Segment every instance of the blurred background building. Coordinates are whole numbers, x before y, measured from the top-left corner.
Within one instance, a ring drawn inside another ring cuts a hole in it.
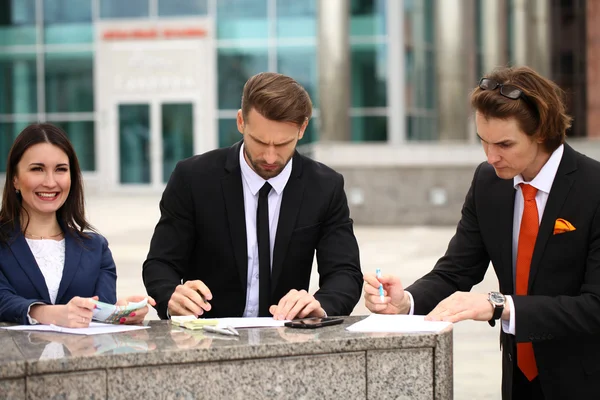
[[[475,165],[485,158],[477,142],[467,96],[483,73],[501,65],[529,65],[557,82],[566,90],[569,109],[575,120],[569,135],[578,150],[599,155],[592,138],[599,137],[600,103],[600,0],[109,0],[0,0],[0,173],[5,170],[6,156],[14,137],[30,122],[47,121],[64,127],[74,144],[83,167],[88,191],[161,191],[177,160],[239,141],[235,120],[244,82],[256,72],[274,71],[289,75],[305,86],[314,101],[315,112],[300,149],[343,173],[354,219],[361,224],[440,224],[455,223]]]

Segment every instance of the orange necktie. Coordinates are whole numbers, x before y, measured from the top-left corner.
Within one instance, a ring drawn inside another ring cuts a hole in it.
[[[531,185],[525,184],[521,184],[521,188],[524,200],[524,210],[522,216],[518,241],[516,268],[516,295],[527,295],[531,262],[535,244],[539,228],[539,220],[538,211],[535,199],[537,189]],[[518,366],[529,381],[533,380],[538,374],[532,343],[530,342],[517,343],[517,362]]]

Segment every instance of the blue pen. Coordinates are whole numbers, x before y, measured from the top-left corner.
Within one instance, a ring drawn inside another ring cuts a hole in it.
[[[383,304],[384,301],[384,292],[383,285],[380,283],[379,287],[379,291],[380,299]],[[378,278],[382,278],[381,269],[377,268],[376,271],[376,277]]]

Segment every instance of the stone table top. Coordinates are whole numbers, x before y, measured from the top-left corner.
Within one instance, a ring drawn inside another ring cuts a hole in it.
[[[0,379],[13,378],[42,374],[128,367],[202,362],[335,353],[396,348],[433,348],[442,347],[452,353],[452,326],[438,333],[363,333],[346,331],[346,327],[364,318],[364,316],[345,317],[344,324],[314,329],[274,328],[253,328],[239,329],[240,338],[189,330],[174,326],[168,321],[150,321],[148,329],[120,333],[85,336],[51,332],[27,331],[11,331],[0,329]]]

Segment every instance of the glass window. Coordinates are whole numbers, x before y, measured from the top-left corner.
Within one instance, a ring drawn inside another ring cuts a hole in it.
[[[316,0],[277,0],[277,36],[282,37],[316,37]]]
[[[150,183],[150,108],[148,104],[120,104],[118,108],[120,169],[120,183]]]
[[[93,57],[91,52],[76,53],[70,52],[68,53],[47,53],[45,57],[46,112],[56,113],[57,112],[94,112],[93,78]]]
[[[100,0],[100,18],[143,18],[149,16],[149,0]]]
[[[351,83],[352,107],[364,108],[365,107],[385,107],[387,103],[387,58],[386,45],[380,44],[356,44],[351,46]]]
[[[408,115],[406,118],[406,125],[407,139],[413,141],[437,141],[439,138],[439,134],[437,128],[437,120],[435,116],[426,116]]]
[[[53,44],[74,43],[93,43],[93,31],[91,22],[92,16],[90,0],[44,0],[44,20],[45,28],[44,32],[45,42]]]
[[[351,118],[351,133],[352,141],[357,141],[361,142],[370,141],[387,141],[387,117],[383,116],[360,116]]]
[[[351,36],[363,36],[386,35],[386,19],[385,14],[386,8],[385,6],[386,0],[351,0],[350,11],[350,32]]]
[[[37,82],[36,55],[33,53],[20,53],[0,52],[0,114],[24,114],[37,112]]]
[[[313,102],[313,106],[316,107],[318,82],[317,67],[317,58],[315,45],[308,47],[279,47],[277,53],[277,71],[291,77],[300,83],[307,91]]]
[[[230,146],[242,139],[242,135],[240,133],[237,128],[237,122],[235,118],[223,118],[218,120],[219,147],[221,148]]]
[[[95,166],[95,128],[94,121],[52,121],[51,123],[59,127],[65,131],[74,148],[82,171],[95,171],[96,167]]]
[[[435,88],[436,90],[435,77],[435,52],[432,50],[414,48],[406,51],[405,56],[405,65],[406,103],[409,107],[414,108],[435,109],[436,105]]]
[[[244,85],[249,78],[254,75],[268,70],[268,57],[266,48],[253,48],[245,47],[243,48],[224,48],[218,49],[218,104],[220,109],[239,109],[241,106],[241,98]]]
[[[162,134],[163,156],[163,182],[167,183],[178,161],[190,157],[194,154],[193,127],[193,105],[189,103],[171,104],[162,104]]]
[[[0,46],[36,44],[35,12],[35,0],[0,0]]]
[[[22,130],[30,124],[30,122],[0,122],[0,172],[6,172],[7,157],[14,140]]]
[[[171,16],[182,16],[203,15],[207,15],[207,0],[158,0],[158,15],[162,17]]]
[[[217,3],[217,37],[220,39],[245,39],[266,38],[268,34],[267,5],[267,0],[219,0]]]

